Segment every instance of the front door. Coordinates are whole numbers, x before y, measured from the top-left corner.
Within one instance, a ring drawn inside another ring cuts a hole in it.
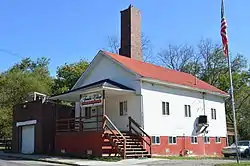
[[[90,131],[97,130],[101,127],[102,117],[101,119],[102,113],[102,107],[100,106],[94,106],[92,107],[88,107],[82,108],[81,112],[83,124],[83,130],[85,131],[92,130]]]

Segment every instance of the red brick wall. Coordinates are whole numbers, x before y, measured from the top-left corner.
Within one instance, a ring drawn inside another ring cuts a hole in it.
[[[192,154],[195,155],[215,155],[219,156],[221,155],[221,151],[224,146],[226,146],[226,137],[221,137],[221,143],[215,143],[215,137],[210,137],[210,143],[208,144],[204,144],[203,137],[198,137],[198,144],[191,144],[191,137],[181,137],[183,136],[177,137],[177,143],[175,144],[168,144],[168,136],[161,136],[160,139],[160,144],[158,145],[152,144],[152,154],[155,155],[179,155],[182,150],[185,149],[186,149],[193,152]],[[149,150],[149,148],[150,147],[146,146],[146,149]]]
[[[56,134],[55,139],[55,150],[56,152],[60,152],[63,148],[67,153],[81,154],[86,154],[87,149],[88,150],[92,150],[92,154],[95,156],[101,156],[102,154],[102,145],[103,143],[102,132],[98,132],[94,131],[92,132],[74,132],[62,133]]]

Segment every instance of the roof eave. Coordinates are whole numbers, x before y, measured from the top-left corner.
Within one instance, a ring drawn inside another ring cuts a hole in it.
[[[136,75],[137,78],[141,78],[141,75],[140,75],[134,71],[128,68],[128,67],[121,63],[117,60],[106,54],[104,50],[103,52],[101,49],[100,53],[109,59],[113,62],[117,63],[119,65],[129,72],[135,75]],[[122,55],[117,55],[120,56]]]
[[[155,79],[145,77],[141,77],[140,80],[143,81],[152,83],[156,83],[157,84],[169,86],[179,88],[195,91],[206,93],[218,96],[225,98],[231,97],[230,96],[229,94],[224,94],[217,92],[213,92],[208,90],[196,88],[191,87],[183,85],[173,83],[165,82],[167,81],[162,81]]]

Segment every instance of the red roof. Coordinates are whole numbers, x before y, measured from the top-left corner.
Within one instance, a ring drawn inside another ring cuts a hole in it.
[[[222,94],[227,95],[227,93],[203,81],[198,79],[197,80],[196,85],[195,83],[195,79],[196,79],[193,75],[186,73],[173,70],[158,66],[148,63],[125,57],[120,55],[107,52],[104,51],[104,53],[120,63],[129,69],[143,77],[149,78],[166,82],[190,87],[208,91]]]

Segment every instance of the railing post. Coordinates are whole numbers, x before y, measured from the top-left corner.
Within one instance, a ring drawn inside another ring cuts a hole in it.
[[[103,116],[103,133],[105,130],[105,128],[107,120],[105,116]]]
[[[85,109],[81,107],[81,103],[79,102],[80,108],[79,112],[80,110],[79,115],[80,115],[79,118],[79,128],[77,129],[80,131],[78,132],[83,131],[82,120],[82,109]],[[80,102],[82,97],[82,96],[80,93]]]
[[[124,139],[124,146],[123,151],[124,149],[123,158],[124,159],[126,159],[126,139]]]
[[[83,130],[82,116],[80,116],[79,121],[79,132],[82,132]]]
[[[152,145],[151,136],[149,140],[150,142],[150,154],[152,157]]]
[[[66,121],[68,122],[68,133],[70,130],[70,120]]]
[[[129,131],[131,134],[131,117],[128,117],[129,121]]]

